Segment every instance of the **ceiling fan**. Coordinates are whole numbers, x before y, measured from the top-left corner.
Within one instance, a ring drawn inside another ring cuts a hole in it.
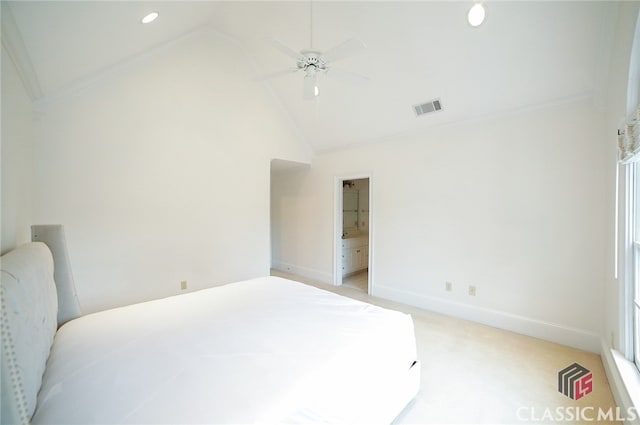
[[[337,69],[332,66],[333,62],[353,55],[366,47],[363,42],[355,38],[349,39],[342,43],[324,52],[318,50],[313,47],[313,6],[311,2],[310,7],[310,47],[297,52],[282,43],[278,40],[272,38],[267,40],[272,46],[288,56],[296,60],[295,67],[290,68],[272,73],[261,77],[260,80],[272,78],[300,71],[304,71],[303,96],[304,100],[310,100],[319,95],[318,82],[318,77],[325,74],[338,75],[345,77],[349,77],[361,80],[368,80],[368,77],[358,73]]]

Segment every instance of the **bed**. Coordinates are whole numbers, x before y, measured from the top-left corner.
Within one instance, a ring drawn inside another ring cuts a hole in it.
[[[263,277],[82,316],[57,327],[57,304],[52,255],[44,243],[27,243],[2,257],[2,423],[64,424],[257,423],[390,423],[415,396],[419,388],[419,372],[412,318],[408,315],[378,307],[278,277]]]

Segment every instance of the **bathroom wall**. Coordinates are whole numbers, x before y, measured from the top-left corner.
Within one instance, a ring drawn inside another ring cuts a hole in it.
[[[352,183],[352,186],[343,186],[343,193],[349,191],[357,191],[358,202],[357,233],[368,233],[369,229],[369,179],[356,179],[348,181]]]

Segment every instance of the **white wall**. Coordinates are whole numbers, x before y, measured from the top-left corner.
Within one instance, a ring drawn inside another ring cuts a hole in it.
[[[278,204],[280,244],[274,251],[274,263],[291,265],[294,270],[331,283],[333,264],[334,177],[371,172],[373,275],[373,294],[594,350],[599,347],[605,247],[605,173],[602,113],[595,109],[590,98],[573,102],[471,123],[426,130],[416,135],[398,137],[381,144],[318,155],[310,168],[280,173],[273,178],[272,202]],[[467,296],[467,285],[477,286],[477,297]],[[444,292],[445,281],[453,282],[453,293]]]
[[[37,223],[63,223],[66,227],[70,255],[81,305],[85,312],[178,293],[181,280],[187,280],[191,290],[267,274],[269,270],[269,178],[271,158],[310,161],[311,150],[298,137],[267,91],[252,79],[255,72],[233,42],[208,29],[203,29],[102,76],[93,85],[70,92],[67,96],[37,103],[39,117],[36,122],[34,215]]]
[[[1,89],[2,96],[1,135],[1,232],[1,252],[5,253],[19,245],[30,240],[30,229],[32,213],[33,134],[31,100],[21,80],[15,65],[3,46],[2,50]]]

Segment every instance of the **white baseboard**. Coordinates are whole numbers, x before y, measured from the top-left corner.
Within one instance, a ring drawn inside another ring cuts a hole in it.
[[[272,268],[280,271],[293,274],[315,281],[322,283],[329,284],[329,285],[333,284],[333,275],[319,270],[301,266],[279,261],[273,261]]]
[[[601,337],[597,334],[586,330],[574,328],[527,317],[452,301],[436,297],[427,296],[376,284],[373,288],[373,296],[383,298],[432,311],[529,336],[597,353],[601,353]]]

